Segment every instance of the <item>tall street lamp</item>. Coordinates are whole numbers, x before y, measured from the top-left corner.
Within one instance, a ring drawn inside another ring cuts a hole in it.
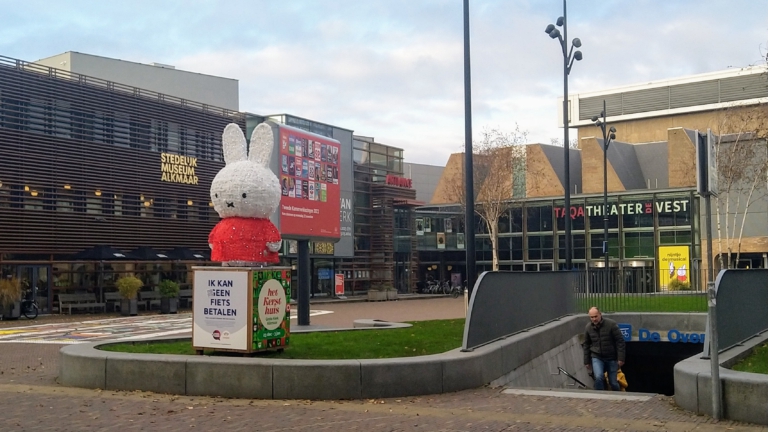
[[[604,162],[604,192],[603,196],[604,200],[603,214],[604,226],[604,234],[603,249],[605,264],[604,270],[605,274],[604,279],[605,284],[604,289],[607,293],[609,284],[609,248],[608,244],[609,228],[608,194],[607,177],[607,152],[610,144],[615,138],[616,129],[612,126],[609,129],[606,120],[606,103],[604,99],[603,104],[603,109],[599,116],[592,116],[592,122],[601,129],[603,138]]]
[[[563,64],[564,84],[563,116],[564,122],[564,140],[563,144],[564,150],[565,204],[564,214],[565,224],[565,266],[568,271],[572,268],[572,244],[570,210],[570,184],[569,131],[568,88],[568,76],[574,61],[578,61],[582,60],[582,53],[578,49],[574,52],[573,47],[577,48],[581,47],[581,40],[575,37],[569,50],[567,46],[567,15],[566,0],[563,0],[563,16],[558,18],[556,22],[557,27],[562,27],[562,34],[553,24],[549,24],[544,31],[553,39],[558,39],[560,43],[564,60]]]

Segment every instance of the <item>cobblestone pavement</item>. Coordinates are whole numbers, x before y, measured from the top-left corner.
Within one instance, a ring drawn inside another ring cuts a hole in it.
[[[354,401],[287,401],[244,400],[163,395],[144,392],[124,392],[68,388],[57,385],[59,344],[4,343],[0,345],[0,431],[140,431],[184,431],[197,430],[266,431],[521,431],[531,430],[552,431],[759,431],[768,432],[768,428],[731,422],[716,422],[705,416],[697,416],[676,408],[670,398],[658,395],[645,402],[629,401],[591,400],[502,394],[501,389],[485,388],[436,396]],[[334,322],[322,323],[320,319],[347,320],[362,318],[403,320],[449,318],[463,315],[463,309],[452,310],[451,299],[435,299],[426,301],[390,302],[370,310],[366,304],[321,305],[323,309],[335,308],[335,313],[316,317],[312,324],[325,325],[341,325]]]

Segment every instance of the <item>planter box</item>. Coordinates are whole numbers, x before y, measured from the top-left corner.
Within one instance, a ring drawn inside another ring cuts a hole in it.
[[[120,306],[122,316],[134,316],[138,315],[138,300],[134,298],[129,300],[125,299],[121,299]]]
[[[371,290],[367,291],[368,301],[386,301],[387,299],[387,292],[385,291],[376,291]]]
[[[387,296],[387,300],[397,300],[398,298],[398,292],[394,290],[388,290],[387,292],[386,290]]]
[[[2,320],[14,320],[18,319],[21,315],[21,309],[20,302],[18,301],[8,305],[4,305],[0,311],[0,315],[2,315]]]
[[[161,310],[161,314],[176,314],[178,309],[178,298],[161,298],[160,302]]]

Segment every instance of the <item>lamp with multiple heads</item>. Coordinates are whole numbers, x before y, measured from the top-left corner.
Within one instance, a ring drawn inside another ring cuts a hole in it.
[[[567,37],[567,23],[566,0],[563,0],[563,7],[564,15],[558,18],[555,24],[549,24],[544,31],[553,39],[557,39],[560,43],[564,60],[563,65],[564,87],[563,112],[564,139],[563,143],[564,151],[564,210],[565,230],[564,234],[565,240],[565,268],[568,270],[572,269],[572,248],[571,221],[568,216],[570,213],[570,186],[569,124],[568,99],[568,77],[574,62],[582,60],[582,52],[573,48],[581,48],[581,41],[577,37],[572,40],[570,48],[568,48]],[[558,28],[562,27],[562,33]]]
[[[616,130],[612,125],[609,129],[606,120],[606,108],[605,101],[603,101],[603,109],[599,116],[593,116],[592,119],[595,125],[601,129],[603,139],[604,161],[604,189],[603,194],[604,202],[603,210],[604,232],[603,248],[605,272],[604,287],[607,293],[609,283],[609,248],[608,244],[609,228],[609,213],[607,195],[608,191],[607,184],[607,152],[611,142],[615,139],[615,134]]]

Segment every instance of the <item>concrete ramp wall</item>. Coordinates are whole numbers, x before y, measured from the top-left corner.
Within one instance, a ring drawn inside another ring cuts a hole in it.
[[[492,382],[490,386],[502,386],[539,388],[566,388],[579,387],[577,383],[564,374],[560,373],[558,368],[559,366],[591,389],[593,382],[583,364],[583,358],[580,335],[576,335],[561,345],[548,351]]]

